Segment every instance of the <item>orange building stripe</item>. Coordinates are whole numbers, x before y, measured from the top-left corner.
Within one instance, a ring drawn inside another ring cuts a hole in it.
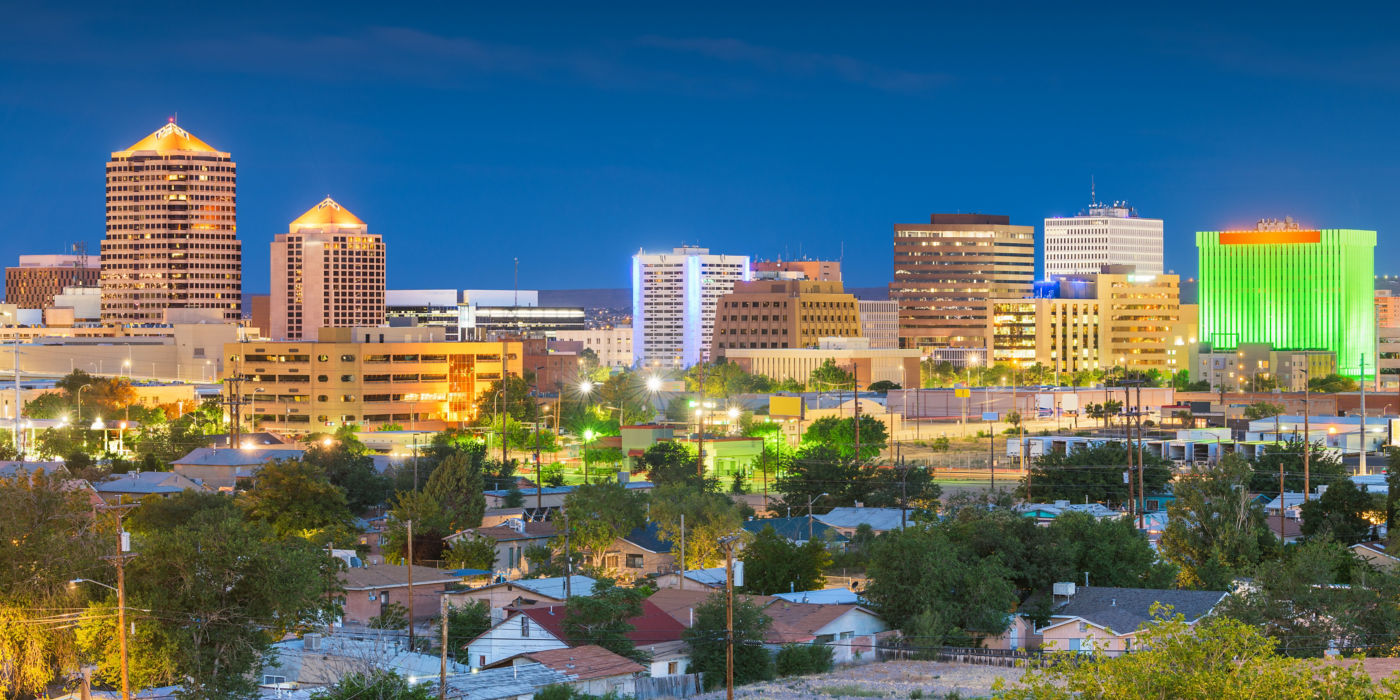
[[[1222,245],[1316,243],[1320,243],[1320,231],[1316,230],[1306,231],[1260,231],[1238,232],[1221,232],[1219,241]]]

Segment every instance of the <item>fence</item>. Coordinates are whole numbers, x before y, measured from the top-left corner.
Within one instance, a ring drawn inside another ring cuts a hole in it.
[[[684,698],[693,696],[703,692],[703,673],[691,673],[648,678],[636,678],[634,692],[636,700],[656,700],[662,698]]]
[[[897,660],[905,660],[921,658],[953,663],[1007,667],[1015,667],[1021,665],[1043,665],[1047,658],[1044,652],[1021,649],[997,649],[954,647],[946,646],[933,650],[924,650],[912,649],[895,645],[878,647],[877,654],[880,661]]]

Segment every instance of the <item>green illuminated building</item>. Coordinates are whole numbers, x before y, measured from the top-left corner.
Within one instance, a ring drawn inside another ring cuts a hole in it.
[[[1378,238],[1375,231],[1339,229],[1301,230],[1290,222],[1262,222],[1256,231],[1196,233],[1199,258],[1199,338],[1217,351],[1234,349],[1241,343],[1269,343],[1277,350],[1329,350],[1335,352],[1340,372],[1357,377],[1363,352],[1366,358],[1366,375],[1373,375],[1376,350],[1374,292],[1374,249]]]

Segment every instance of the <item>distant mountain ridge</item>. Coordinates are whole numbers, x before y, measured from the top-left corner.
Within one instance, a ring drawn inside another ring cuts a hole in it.
[[[600,288],[592,289],[539,290],[539,302],[541,306],[553,307],[562,306],[567,307],[602,308],[617,309],[630,308],[632,304],[631,290],[627,288]],[[862,300],[884,300],[888,298],[888,287],[848,287],[847,291]]]

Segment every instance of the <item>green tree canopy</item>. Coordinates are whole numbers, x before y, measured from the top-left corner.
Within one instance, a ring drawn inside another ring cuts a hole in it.
[[[1123,700],[1142,698],[1174,698],[1184,700],[1243,700],[1251,698],[1352,698],[1392,696],[1397,688],[1393,681],[1384,682],[1384,689],[1376,687],[1359,664],[1345,667],[1283,657],[1275,650],[1275,643],[1257,628],[1228,617],[1210,616],[1191,626],[1178,616],[1155,621],[1140,631],[1135,653],[1112,656],[1065,652],[1044,669],[1031,669],[1014,688],[999,688],[996,695],[1011,700],[1069,700],[1076,698]]]
[[[1218,464],[1193,467],[1190,473],[1178,477],[1174,486],[1176,500],[1168,506],[1169,522],[1160,544],[1163,557],[1178,567],[1178,584],[1183,587],[1217,590],[1225,590],[1235,576],[1257,564],[1276,547],[1275,539],[1265,526],[1263,508],[1251,497],[1247,487],[1252,471],[1250,464],[1236,453],[1225,456]]]
[[[414,683],[393,671],[376,670],[370,673],[354,672],[347,674],[334,684],[324,689],[314,691],[311,696],[312,700],[431,700],[437,697],[427,684]]]
[[[716,592],[694,609],[694,624],[683,632],[683,638],[690,650],[691,669],[704,674],[706,689],[723,686],[726,677],[727,602],[726,593]],[[735,595],[733,610],[734,650],[734,679],[737,686],[774,678],[774,658],[762,645],[772,622],[759,606],[742,596]]]
[[[654,488],[651,495],[650,517],[657,525],[659,535],[673,544],[673,552],[678,552],[681,540],[681,517],[684,516],[686,561],[687,569],[704,568],[718,565],[725,560],[724,548],[719,544],[720,538],[739,532],[742,527],[743,519],[740,506],[726,495],[702,490],[690,485],[675,483]]]
[[[1284,475],[1284,487],[1286,491],[1302,492],[1305,484],[1303,458],[1305,448],[1309,453],[1308,486],[1314,489],[1320,485],[1329,485],[1349,478],[1349,471],[1338,455],[1326,449],[1318,442],[1310,443],[1296,437],[1283,443],[1265,445],[1263,452],[1253,464],[1253,472],[1249,486],[1250,490],[1261,493],[1278,494],[1280,469]]]
[[[1334,482],[1319,496],[1303,503],[1301,507],[1301,530],[1303,535],[1310,538],[1325,536],[1348,546],[1360,542],[1376,539],[1377,533],[1373,520],[1384,520],[1384,500],[1376,498],[1347,478]]]
[[[463,529],[480,526],[486,505],[484,496],[485,484],[484,466],[485,462],[484,446],[473,443],[465,449],[459,450],[444,458],[429,478],[423,492],[438,503],[446,520],[446,530],[441,532],[444,536]]]
[[[350,535],[352,517],[346,503],[344,491],[332,484],[318,465],[293,459],[274,461],[260,468],[254,487],[240,495],[238,501],[250,519],[268,523],[278,537],[303,536],[321,545],[333,541],[344,542]]]
[[[834,360],[828,359],[811,372],[808,382],[819,390],[834,390],[847,388],[854,389],[855,385],[855,378],[853,374],[837,364]]]
[[[761,530],[744,549],[740,557],[744,564],[744,591],[751,593],[765,595],[783,592],[816,590],[822,588],[825,582],[824,569],[830,565],[832,557],[821,538],[815,538],[800,546],[789,542],[769,526]]]
[[[452,568],[470,568],[491,571],[495,569],[495,562],[497,557],[496,546],[496,541],[488,537],[478,536],[464,536],[454,540],[443,554],[444,561]]]
[[[1027,481],[1023,478],[1017,491],[1032,502],[1051,502],[1055,500],[1067,500],[1074,503],[1095,502],[1116,505],[1128,502],[1128,485],[1122,476],[1128,469],[1129,453],[1125,442],[1105,442],[1066,454],[1052,453],[1035,458],[1030,469],[1029,494],[1027,494]],[[1147,493],[1160,493],[1172,478],[1170,463],[1148,450],[1143,450],[1142,454],[1146,465],[1142,478]],[[1137,483],[1137,451],[1134,445],[1133,464],[1133,489]]]
[[[843,458],[850,459],[856,455],[855,429],[856,421],[854,417],[845,418],[828,416],[813,421],[804,431],[802,439],[803,443],[823,446],[834,450]],[[876,458],[886,446],[888,438],[887,430],[883,421],[868,415],[861,415],[860,420],[860,462],[868,461]]]
[[[601,568],[604,554],[617,538],[626,534],[645,523],[645,504],[644,497],[627,489],[613,480],[600,483],[580,485],[566,497],[564,506],[573,543],[580,549],[589,553],[593,568]]]
[[[346,441],[338,441],[328,447],[320,443],[313,443],[302,457],[302,461],[316,466],[336,486],[345,492],[347,506],[353,514],[359,515],[374,507],[383,505],[389,497],[389,480],[375,469],[373,459],[366,453],[357,453],[353,444]]]
[[[686,444],[674,441],[663,441],[655,444],[645,450],[640,462],[647,473],[648,480],[659,486],[670,484],[682,484],[711,489],[715,486],[712,481],[699,475],[696,452]]]

